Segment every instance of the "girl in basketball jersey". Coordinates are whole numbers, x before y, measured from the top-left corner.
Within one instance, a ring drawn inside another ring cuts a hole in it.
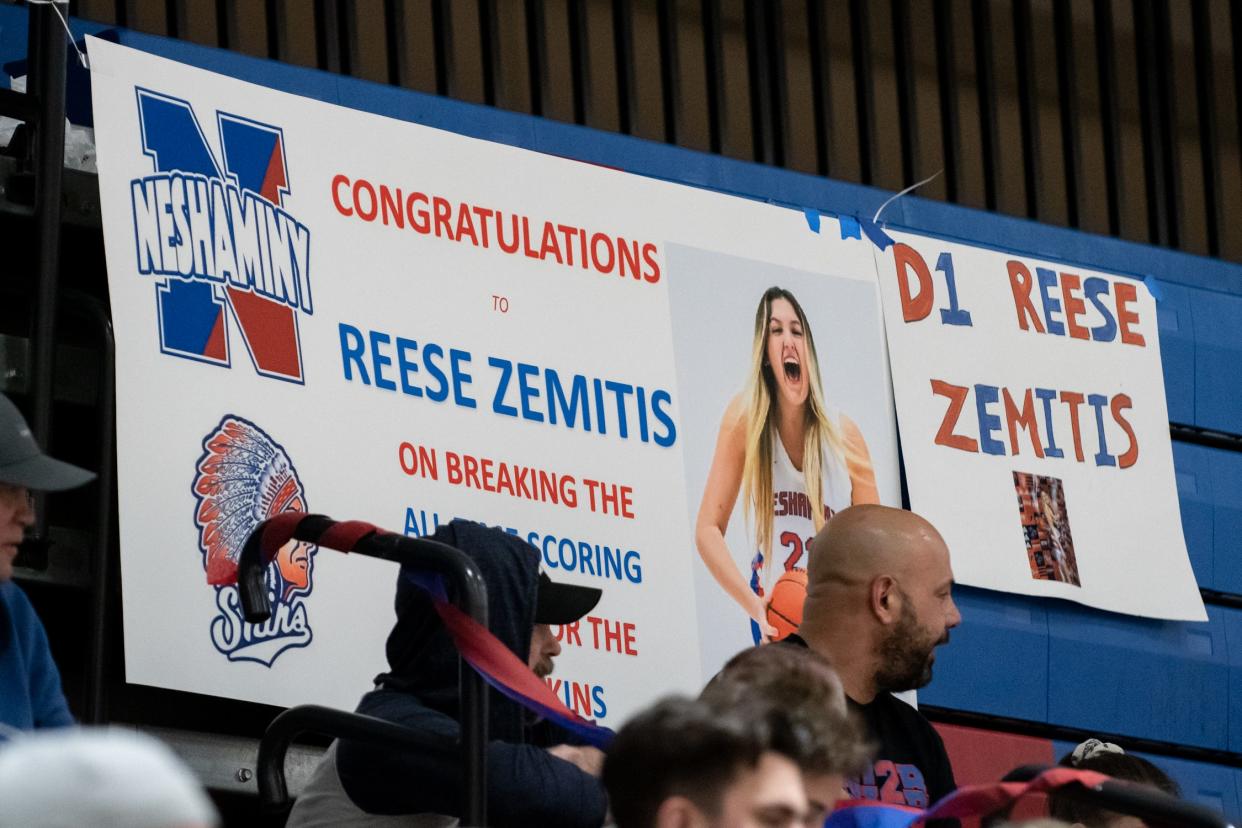
[[[769,640],[777,631],[767,622],[765,597],[781,573],[805,567],[810,541],[833,513],[854,504],[879,502],[874,473],[865,441],[855,422],[825,403],[814,342],[804,312],[791,292],[775,286],[765,292],[756,311],[751,367],[745,389],[732,400],[725,411],[696,523],[696,547],[714,578],[751,620],[756,643]],[[746,519],[755,529],[755,547],[749,581],[739,569],[724,539],[740,490],[743,494]]]

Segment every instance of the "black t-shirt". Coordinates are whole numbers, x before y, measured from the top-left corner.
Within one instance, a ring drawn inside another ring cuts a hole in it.
[[[956,789],[953,772],[941,738],[924,716],[912,707],[888,693],[881,693],[870,703],[862,706],[847,698],[849,705],[865,722],[868,738],[878,745],[877,757],[861,778],[846,779],[850,796],[925,809]],[[806,647],[806,642],[796,634],[785,637],[782,643]]]
[[[879,746],[877,757],[870,768],[859,778],[847,779],[847,786],[852,796],[925,809],[957,788],[951,766],[941,738],[924,716],[912,707],[888,693],[880,693],[870,704],[861,705],[849,700],[849,706],[863,718],[868,735]]]

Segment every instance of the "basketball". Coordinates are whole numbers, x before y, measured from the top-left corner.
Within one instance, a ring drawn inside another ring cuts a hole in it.
[[[766,611],[767,622],[778,630],[771,640],[778,641],[796,631],[801,622],[807,587],[807,574],[805,569],[796,568],[781,575],[772,589],[772,596]]]

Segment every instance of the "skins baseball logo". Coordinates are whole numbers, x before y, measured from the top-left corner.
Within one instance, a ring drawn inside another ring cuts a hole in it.
[[[143,152],[151,159],[155,174],[130,181],[138,272],[156,278],[160,350],[166,354],[227,367],[231,366],[228,316],[233,316],[257,374],[300,384],[304,382],[297,313],[313,314],[310,280],[310,230],[284,210],[284,198],[290,193],[282,129],[225,112],[217,112],[219,155],[212,149],[189,102],[144,89],[136,89]]]
[[[258,522],[286,511],[307,511],[304,488],[284,448],[253,423],[235,415],[226,415],[217,427],[204,437],[193,484],[199,542],[209,585],[236,581],[237,558],[246,540]],[[273,611],[270,620],[256,625],[244,620],[236,585],[217,586],[216,613],[209,628],[213,645],[231,661],[255,661],[269,667],[287,649],[308,646],[313,638],[304,597],[310,595],[313,557],[318,547],[299,541],[291,541],[281,548],[267,571],[266,583]]]

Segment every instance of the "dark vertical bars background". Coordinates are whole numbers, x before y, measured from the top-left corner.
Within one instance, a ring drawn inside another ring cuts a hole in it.
[[[543,0],[525,0],[525,10],[526,42],[528,58],[528,80],[530,89],[531,113],[537,116],[543,116],[546,110],[550,93],[546,38],[546,18]]]
[[[405,15],[404,3],[399,0],[383,0],[386,58],[386,69],[388,84],[402,86],[406,84],[406,68]]]
[[[815,144],[816,173],[823,176],[832,175],[831,147],[833,124],[831,93],[831,82],[829,48],[827,34],[827,23],[823,0],[807,0],[808,47],[809,51]]]
[[[958,90],[956,73],[952,0],[934,0],[933,10],[936,51],[936,64],[945,190],[945,199],[952,203],[958,203],[960,196],[959,184],[960,170],[960,136]]]
[[[768,54],[769,45],[767,8],[769,4],[764,0],[745,0],[746,49],[751,112],[752,156],[757,163],[776,164],[773,129],[772,98],[768,93],[770,65]]]
[[[910,0],[891,0],[892,12],[892,32],[894,52],[894,65],[897,85],[898,118],[901,148],[902,186],[908,187],[915,183],[919,165],[919,150],[917,112],[915,65],[910,16]]]
[[[1093,11],[1099,95],[1099,102],[1107,210],[1108,232],[1115,237],[1121,235],[1119,177],[1120,145],[1119,112],[1112,4],[1110,0],[1094,0]]]
[[[341,74],[352,75],[355,71],[355,56],[359,50],[357,19],[352,0],[336,0],[337,44],[337,50],[339,70]]]
[[[974,44],[977,94],[981,144],[981,159],[986,209],[993,211],[997,209],[1000,185],[999,160],[999,142],[996,105],[996,86],[989,0],[973,0],[972,5],[973,38]]]
[[[1242,0],[1230,0],[1230,20],[1231,50],[1235,99],[1235,113],[1237,130],[1242,135]]]
[[[627,0],[612,0],[612,22],[615,64],[616,86],[618,103],[619,131],[625,134],[632,134],[635,128],[637,108],[635,82],[633,25],[631,3]]]
[[[769,65],[767,94],[772,102],[770,113],[772,120],[773,158],[775,164],[782,167],[787,166],[790,155],[789,144],[789,116],[786,57],[783,15],[784,3],[767,3],[766,7],[767,17],[766,33],[768,38],[767,53]]]
[[[1154,101],[1158,88],[1155,76],[1159,70],[1155,58],[1156,40],[1152,10],[1150,0],[1132,0],[1137,53],[1150,55],[1152,59],[1138,60],[1137,73],[1140,110],[1140,129],[1142,142],[1146,196],[1148,211],[1148,242],[1165,246],[1168,242],[1164,210],[1165,206],[1163,168],[1159,161],[1161,153],[1161,131],[1157,122],[1158,108]]]
[[[991,16],[1002,0],[972,0],[969,4],[985,207],[998,210],[1005,174],[1022,170],[1025,214],[1035,219],[1047,212],[1041,162],[1039,72],[1055,70],[1067,225],[1083,226],[1086,188],[1101,188],[1107,200],[1107,232],[1121,236],[1127,214],[1121,176],[1123,126],[1119,84],[1135,77],[1139,115],[1137,131],[1142,153],[1147,242],[1177,247],[1184,243],[1178,107],[1192,105],[1177,93],[1193,82],[1195,118],[1186,113],[1185,145],[1197,151],[1203,186],[1185,194],[1203,202],[1207,253],[1219,256],[1227,233],[1220,166],[1226,153],[1216,101],[1218,85],[1211,29],[1214,1],[1131,0],[1120,13],[1133,16],[1134,70],[1118,66],[1118,32],[1130,50],[1128,20],[1118,25],[1113,0],[1093,0],[1089,19],[1075,20],[1072,0],[1055,0],[1037,5],[1041,16],[1051,10],[1055,50],[1035,52],[1033,0],[1011,0],[1022,156],[1001,158],[996,34]],[[823,176],[832,173],[834,137],[833,80],[844,89],[850,84],[832,76],[830,27],[848,24],[855,112],[841,122],[857,132],[860,182],[873,185],[877,171],[876,56],[886,52],[872,41],[870,2],[807,0],[805,8],[764,0],[743,0],[754,159],[777,166],[789,164],[792,140],[813,141],[814,169]],[[637,70],[658,51],[663,140],[676,144],[683,136],[679,36],[702,37],[709,146],[714,153],[726,151],[726,89],[723,63],[726,19],[718,0],[657,0],[637,5],[631,0],[610,0],[620,131],[635,133],[639,116]],[[69,11],[111,10],[110,25],[150,25],[175,38],[204,28],[199,15],[212,15],[216,42],[223,48],[238,48],[240,28],[255,7],[265,23],[267,56],[284,60],[313,42],[315,64],[326,70],[354,74],[363,49],[380,45],[359,43],[358,10],[347,0],[315,0],[312,31],[291,30],[286,0],[249,5],[239,1],[115,0],[98,4],[70,0]],[[453,96],[466,72],[482,70],[483,101],[500,106],[504,68],[497,0],[477,0],[480,63],[455,66],[450,0],[431,0],[417,7],[427,20],[411,20],[409,0],[382,0],[384,72],[394,86],[411,83],[406,28],[424,23],[431,27],[437,93]],[[592,93],[587,0],[566,0],[571,81],[569,89],[552,89],[547,43],[550,35],[544,0],[523,0],[531,113],[544,116],[559,93],[571,98],[574,121],[591,123]],[[954,22],[954,0],[931,0],[939,124],[947,201],[957,202],[963,191],[963,158],[960,98],[966,78],[958,78],[957,41],[968,35]],[[914,0],[890,0],[902,183],[908,185],[921,175],[918,88],[921,73],[911,46],[929,33],[914,30]],[[803,22],[810,73],[813,137],[791,135],[785,52],[799,47]],[[1103,168],[1085,169],[1079,87],[1083,72],[1094,73],[1097,83]],[[1237,122],[1242,116],[1242,0],[1218,0],[1229,16],[1230,71]],[[1176,62],[1170,16],[1190,14],[1194,60]],[[635,42],[641,13],[644,27],[656,23],[657,43]],[[1095,67],[1077,62],[1086,37],[1093,39]],[[678,13],[697,5],[698,30]],[[1177,69],[1193,62],[1193,77],[1177,78]],[[786,9],[797,7],[798,15],[785,20]]]
[[[236,33],[236,11],[231,0],[215,0],[215,15],[216,21],[217,43],[220,48],[229,49],[234,42]]]
[[[1040,173],[1040,153],[1038,85],[1035,77],[1033,36],[1030,0],[1012,0],[1014,32],[1014,55],[1017,79],[1017,89],[1022,149],[1022,163],[1026,217],[1037,220],[1041,215],[1042,185]]]
[[[875,126],[874,85],[871,58],[869,7],[867,0],[850,0],[851,47],[853,62],[856,114],[860,168],[860,183],[871,185],[874,179],[875,139],[876,131]]]
[[[496,0],[478,0],[479,33],[480,41],[480,54],[483,84],[484,104],[498,107],[501,84],[500,44]]]
[[[282,34],[284,30],[281,19],[281,11],[280,0],[265,0],[264,7],[264,12],[266,28],[266,46],[269,59],[282,60],[285,54],[284,41]]]
[[[1067,225],[1076,228],[1081,227],[1082,215],[1082,203],[1080,185],[1082,179],[1077,79],[1070,0],[1054,0],[1053,10],[1057,63],[1057,85],[1061,132],[1061,147],[1064,171]]]
[[[720,0],[701,0],[701,18],[705,64],[705,70],[710,150],[714,153],[723,153],[724,141],[725,95],[723,56],[723,39]]]
[[[1221,198],[1217,178],[1219,163],[1216,134],[1214,63],[1214,54],[1211,41],[1211,25],[1207,0],[1193,0],[1191,9],[1195,63],[1196,92],[1205,214],[1205,225],[1208,255],[1217,257],[1220,252],[1220,218],[1222,211]]]
[[[1181,182],[1179,158],[1180,152],[1178,133],[1170,11],[1168,0],[1152,0],[1156,46],[1157,127],[1161,131],[1163,151],[1159,157],[1165,186],[1164,191],[1168,244],[1173,247],[1181,247],[1181,205],[1180,190]]]
[[[186,30],[184,0],[164,0],[166,33],[168,37],[177,38],[183,37]]]
[[[337,16],[337,5],[335,0],[314,0],[314,27],[316,62],[319,69],[332,72],[341,72],[340,54],[339,23]]]
[[[432,33],[434,48],[434,72],[436,93],[443,96],[453,96],[456,86],[454,76],[454,69],[452,49],[452,0],[431,0]]]
[[[588,48],[589,44],[588,37],[586,11],[584,0],[566,0],[567,4],[572,85],[572,104],[574,121],[578,124],[587,124],[590,119],[590,65]]]
[[[678,17],[676,0],[659,0],[657,5],[659,48],[660,55],[662,107],[664,126],[664,139],[667,143],[676,144],[679,140],[681,117],[680,90],[680,68],[678,56]]]

